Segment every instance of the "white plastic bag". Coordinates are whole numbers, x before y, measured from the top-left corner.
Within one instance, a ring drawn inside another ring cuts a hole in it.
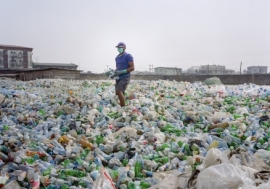
[[[255,157],[257,157],[263,160],[270,161],[270,152],[266,150],[262,149],[260,149],[256,152]]]
[[[225,153],[224,153],[218,149],[217,148],[213,148],[209,150],[206,156],[203,161],[203,162],[199,167],[198,165],[198,170],[202,171],[203,170],[213,165],[214,165],[227,162],[228,160],[228,158],[227,158]]]
[[[122,128],[116,132],[108,136],[111,137],[115,138],[120,135],[124,132],[126,132],[127,136],[129,137],[136,138],[137,136],[137,130],[135,128],[131,127],[124,127]]]
[[[165,142],[166,136],[164,135],[165,134],[159,131],[161,130],[157,129],[156,128],[154,136],[156,137],[157,141],[156,142],[157,144],[161,144]]]
[[[248,178],[246,173],[237,167],[231,164],[224,163],[219,165],[214,165],[210,167],[199,173],[197,181],[197,189],[238,189],[244,185],[245,183],[245,187],[250,186],[250,188],[254,187],[255,185],[254,181],[252,179]]]
[[[2,104],[5,100],[6,99],[4,95],[0,94],[0,104]]]
[[[151,186],[149,189],[168,189],[172,189],[187,188],[188,184],[188,181],[191,175],[190,173],[181,173],[178,171],[174,170],[174,171],[159,172],[154,173],[154,178],[158,180],[159,182],[159,184]]]
[[[100,171],[100,175],[94,183],[93,186],[94,189],[116,189],[116,188],[107,170],[105,169],[107,168],[101,167],[99,173]]]
[[[210,122],[211,121],[214,123],[216,123],[223,119],[227,118],[228,116],[229,118],[229,113],[225,112],[215,112],[214,115],[210,118]]]

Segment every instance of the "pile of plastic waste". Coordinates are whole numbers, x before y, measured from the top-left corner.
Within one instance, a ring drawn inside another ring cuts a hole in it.
[[[247,84],[231,86],[217,85],[208,86],[199,82],[194,83],[170,81],[131,81],[126,93],[126,106],[121,109],[114,91],[114,81],[71,81],[55,79],[53,80],[38,80],[25,82],[12,80],[0,80],[0,187],[17,189],[22,188],[73,189],[80,188],[109,189],[182,188],[214,189],[219,188],[263,189],[270,188],[270,86],[260,86],[252,84]]]

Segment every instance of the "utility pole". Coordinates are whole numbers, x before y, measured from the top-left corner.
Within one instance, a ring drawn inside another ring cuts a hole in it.
[[[108,65],[106,65],[107,67],[107,72],[108,70]]]
[[[36,61],[37,64],[38,62],[39,57],[35,57]]]
[[[179,75],[178,69],[179,68],[175,67],[178,77],[178,78],[180,82],[180,73]]]
[[[151,65],[149,65],[149,72],[153,72],[153,64]]]
[[[209,75],[209,63],[208,66],[208,71],[207,75]]]
[[[240,76],[241,74],[242,62],[241,60],[240,67]]]

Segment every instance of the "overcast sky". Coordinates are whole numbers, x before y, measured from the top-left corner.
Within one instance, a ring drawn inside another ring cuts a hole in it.
[[[107,69],[107,65],[111,68],[115,68],[115,57],[117,53],[116,44],[121,41],[125,42],[127,46],[126,51],[134,56],[135,70],[145,71],[149,69],[150,63],[154,67],[179,67],[185,69],[194,66],[212,64],[225,65],[227,69],[239,70],[241,60],[245,70],[247,66],[258,65],[264,65],[270,67],[270,0],[146,0],[1,0],[0,5],[0,44],[24,46],[33,48],[33,61],[43,63],[73,63],[78,64],[81,70],[97,72],[101,72]]]

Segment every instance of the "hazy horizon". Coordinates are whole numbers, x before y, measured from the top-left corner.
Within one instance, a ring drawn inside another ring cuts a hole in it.
[[[256,0],[230,0],[226,1],[206,0],[183,1],[179,0],[144,0],[130,1],[120,0],[116,1],[106,0],[101,1],[87,0],[60,0],[56,1],[48,0],[26,0],[22,1],[10,0],[1,2],[0,13],[0,44],[23,46],[34,48],[33,53],[33,61],[41,63],[73,63],[79,65],[79,69],[99,73],[107,69],[107,65],[111,68],[115,67],[115,57],[117,53],[115,46],[118,42],[122,41],[126,43],[127,47],[126,51],[134,56],[135,70],[148,71],[150,63],[154,67],[178,67],[185,70],[191,67],[210,64],[223,65],[238,72],[242,60],[242,71],[249,66],[270,66],[270,0]]]

